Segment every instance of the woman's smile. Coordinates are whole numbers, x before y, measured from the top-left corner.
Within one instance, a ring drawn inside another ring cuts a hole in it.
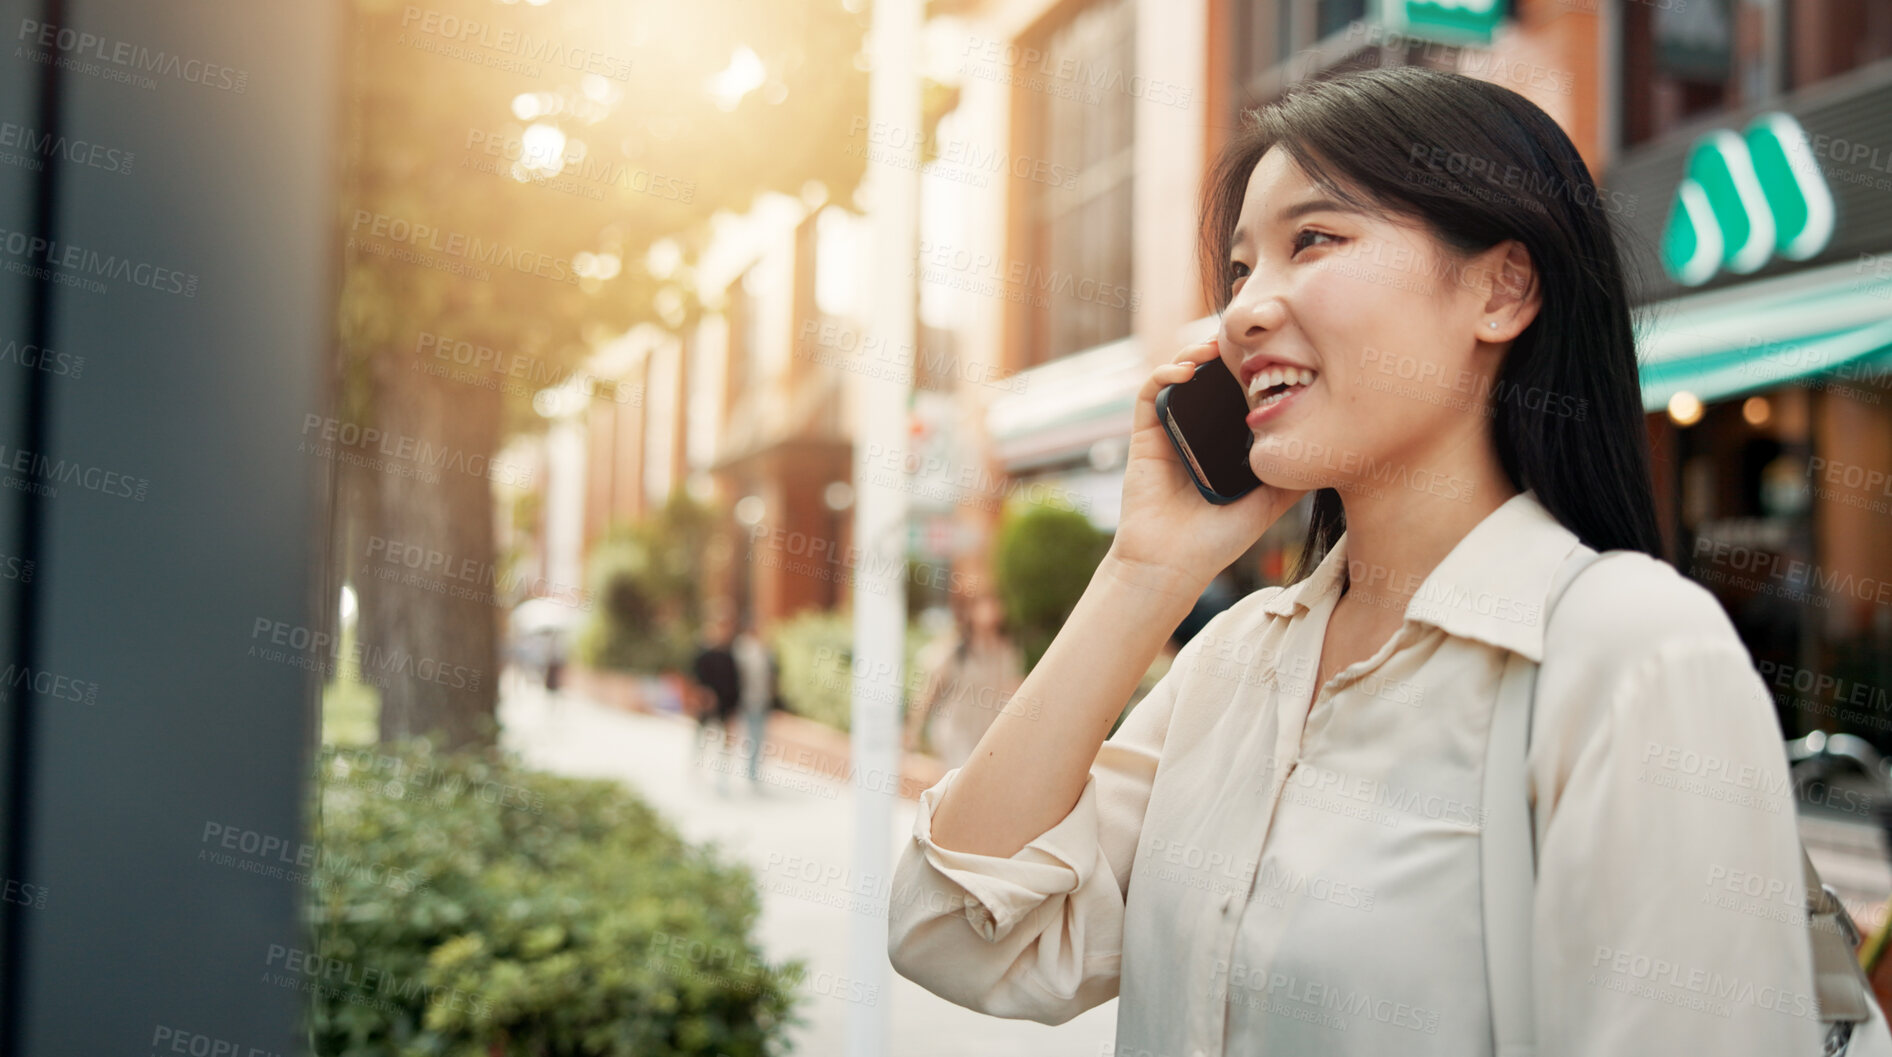
[[[1314,385],[1317,378],[1312,372],[1303,372],[1309,376],[1308,382],[1279,383],[1277,388],[1262,388],[1266,394],[1257,398],[1252,394],[1259,386],[1251,385],[1250,400],[1255,403],[1245,420],[1250,429],[1256,429],[1284,414],[1289,407],[1299,402],[1303,394]],[[1262,376],[1257,376],[1257,382],[1261,381]]]

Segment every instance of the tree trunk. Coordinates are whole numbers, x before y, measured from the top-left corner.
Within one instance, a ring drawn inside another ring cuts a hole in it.
[[[351,467],[360,500],[347,563],[360,601],[359,654],[362,677],[380,689],[379,735],[382,741],[432,735],[447,749],[495,743],[500,624],[507,600],[496,564],[491,481],[515,470],[491,463],[499,432],[499,391],[427,373],[427,362],[404,348],[385,348],[375,359],[374,420],[381,436],[357,448],[364,461]]]

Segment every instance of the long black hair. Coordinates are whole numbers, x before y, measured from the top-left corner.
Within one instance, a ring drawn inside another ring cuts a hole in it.
[[[1513,90],[1462,75],[1421,68],[1375,69],[1303,84],[1272,105],[1245,114],[1246,121],[1207,176],[1201,205],[1199,251],[1205,294],[1219,313],[1226,308],[1234,275],[1229,251],[1250,174],[1265,152],[1278,145],[1319,187],[1357,209],[1418,220],[1449,250],[1468,257],[1509,238],[1518,240],[1531,255],[1542,299],[1538,313],[1508,351],[1493,383],[1490,420],[1495,448],[1512,487],[1532,490],[1549,513],[1593,549],[1634,549],[1662,559],[1627,288],[1605,201],[1571,140],[1543,110]],[[1288,582],[1303,579],[1346,529],[1339,492],[1323,487],[1314,495],[1306,542]]]

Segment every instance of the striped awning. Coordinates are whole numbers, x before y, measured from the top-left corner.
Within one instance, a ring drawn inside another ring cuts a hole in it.
[[[1891,255],[1829,266],[1654,304],[1638,311],[1637,327],[1640,369],[1645,411],[1662,411],[1676,393],[1689,392],[1706,404],[1800,380],[1866,370],[1876,378],[1892,368],[1892,259]]]

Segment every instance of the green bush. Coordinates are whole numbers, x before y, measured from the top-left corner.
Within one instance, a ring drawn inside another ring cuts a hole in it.
[[[777,660],[780,692],[790,712],[844,731],[850,730],[852,696],[853,616],[848,610],[825,611],[806,610],[776,625],[768,635]],[[923,685],[923,674],[916,670],[915,658],[926,637],[917,624],[909,623],[905,638],[905,660],[899,713]]]
[[[752,871],[685,842],[639,798],[611,782],[569,779],[518,768],[490,755],[434,755],[422,745],[326,749],[316,782],[322,810],[310,901],[313,952],[297,967],[278,959],[312,996],[309,1007],[316,1053],[338,1057],[611,1055],[615,1057],[761,1057],[781,1052],[804,962],[768,966],[749,937],[761,908]]]
[[[637,523],[612,530],[594,547],[586,575],[594,605],[590,619],[580,628],[575,649],[577,659],[588,667],[645,674],[687,670],[692,657],[699,624],[697,597],[706,546],[715,518],[713,512],[678,490],[660,512]]]
[[[1083,512],[1040,504],[1008,504],[1001,520],[995,559],[997,587],[1027,671],[1034,667],[1069,616],[1108,549],[1109,536],[1092,525]]]

